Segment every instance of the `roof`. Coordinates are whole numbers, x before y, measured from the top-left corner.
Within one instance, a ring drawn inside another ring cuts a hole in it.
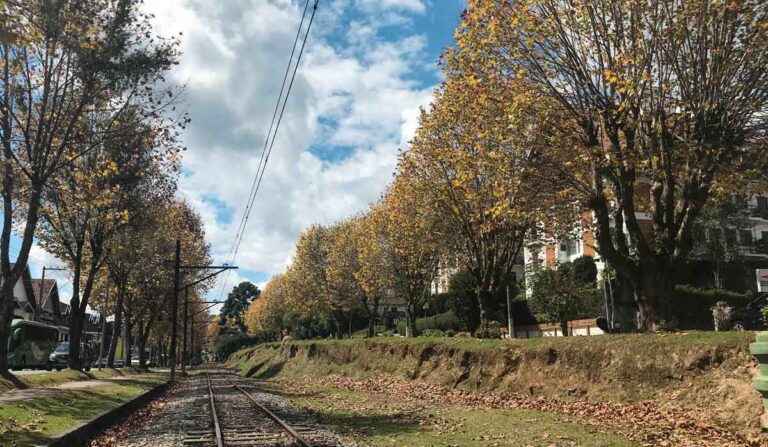
[[[26,301],[23,303],[27,303],[34,309],[36,306],[37,301],[35,300],[34,293],[32,289],[32,282],[29,267],[27,264],[19,279],[22,281],[26,296]],[[14,269],[17,264],[15,263],[11,263],[9,268]],[[20,297],[15,297],[21,301]]]
[[[46,298],[49,300],[54,299],[56,303],[58,300],[58,289],[56,279],[45,279],[43,285],[43,280],[39,279],[32,279],[31,281],[34,298],[36,303],[41,303],[42,308],[46,303],[47,305]],[[54,308],[57,306],[51,306]]]

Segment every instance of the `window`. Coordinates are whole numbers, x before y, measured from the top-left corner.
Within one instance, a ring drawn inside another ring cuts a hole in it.
[[[764,219],[768,219],[768,197],[758,196],[757,199],[757,203],[758,213],[759,217],[760,217]]]
[[[768,280],[761,280],[760,283],[760,292],[767,292],[768,290]]]
[[[14,330],[12,337],[10,348],[10,350],[14,350],[21,342],[22,338],[23,328],[19,327]]]
[[[742,245],[747,246],[752,245],[753,241],[752,232],[749,230],[741,230],[740,233],[740,240]]]
[[[32,325],[28,325],[25,329],[25,339],[29,341],[56,341],[58,338],[58,331],[53,328],[41,327]]]

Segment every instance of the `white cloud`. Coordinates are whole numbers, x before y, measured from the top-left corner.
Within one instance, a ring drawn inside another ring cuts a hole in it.
[[[387,41],[380,37],[379,28],[409,22],[409,14],[424,14],[427,5],[422,0],[336,0],[320,5],[312,34],[259,192],[236,263],[244,269],[276,274],[288,264],[297,235],[312,222],[330,223],[363,210],[381,194],[395,167],[398,149],[410,139],[416,127],[419,106],[429,103],[433,88],[416,82],[416,73],[429,63],[425,37],[404,25],[397,41]],[[184,57],[174,75],[178,82],[186,83],[192,124],[183,137],[188,149],[184,162],[185,173],[180,183],[181,192],[202,215],[218,261],[225,261],[251,185],[303,5],[287,0],[166,0],[146,3],[156,17],[158,30],[167,35],[182,31]],[[236,211],[229,224],[216,221],[221,209],[210,198]],[[228,288],[242,278],[239,274],[231,274]],[[326,151],[342,151],[343,157]]]

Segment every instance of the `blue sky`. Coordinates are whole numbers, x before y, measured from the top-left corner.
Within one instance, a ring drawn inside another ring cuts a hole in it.
[[[245,278],[263,286],[270,276],[281,272],[290,262],[296,237],[311,223],[329,224],[360,212],[377,199],[391,178],[399,148],[406,146],[416,127],[419,107],[427,105],[441,77],[436,64],[444,46],[451,43],[464,6],[464,0],[321,0],[308,45],[264,179],[236,263],[242,268],[208,294],[213,300]],[[245,205],[303,5],[303,0],[151,0],[145,6],[156,15],[157,30],[168,35],[183,31],[183,57],[172,78],[186,86],[185,100],[192,122],[183,137],[187,148],[179,192],[202,214],[216,262],[225,262]],[[61,264],[36,246],[30,263],[34,275],[39,275],[40,266]],[[56,275],[65,284],[69,281],[66,274]]]

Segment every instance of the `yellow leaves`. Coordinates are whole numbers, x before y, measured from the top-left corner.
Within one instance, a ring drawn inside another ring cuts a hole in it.
[[[612,70],[607,69],[603,71],[603,75],[607,82],[611,84],[616,84],[620,81],[618,77]]]

